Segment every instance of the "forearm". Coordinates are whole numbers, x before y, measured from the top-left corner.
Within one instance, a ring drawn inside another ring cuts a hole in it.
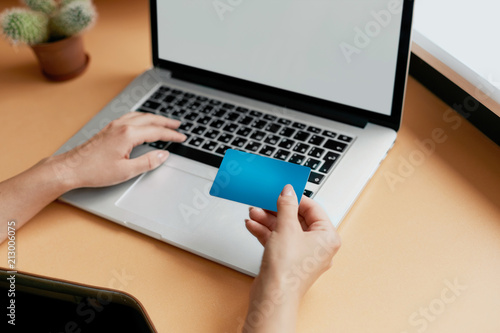
[[[300,296],[296,290],[292,290],[280,283],[272,283],[256,280],[251,292],[249,307],[244,327],[242,333],[287,332],[295,332],[296,328],[296,321],[300,300]]]
[[[47,205],[64,193],[72,188],[69,181],[60,177],[56,172],[58,163],[61,163],[61,156],[47,158],[41,161],[29,169],[14,177],[0,183],[0,243],[6,239],[7,233],[7,223],[10,221],[16,221],[16,229],[20,228],[29,220]]]

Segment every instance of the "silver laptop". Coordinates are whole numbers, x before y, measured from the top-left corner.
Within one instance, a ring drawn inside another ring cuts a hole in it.
[[[171,153],[166,163],[157,169],[117,186],[98,189],[81,189],[69,192],[62,197],[64,201],[132,229],[250,275],[258,274],[263,248],[245,228],[244,220],[248,215],[248,206],[209,196],[209,190],[227,148],[237,149],[311,167],[311,175],[304,194],[313,198],[327,210],[333,224],[337,226],[393,145],[400,125],[408,65],[413,1],[405,0],[326,1],[286,0],[229,1],[225,0],[151,0],[151,23],[153,67],[140,75],[61,148],[58,153],[66,151],[87,140],[112,120],[132,111],[152,113],[182,120],[181,131],[189,137],[185,143],[153,142],[137,147],[132,154],[138,156],[153,149],[168,149]]]

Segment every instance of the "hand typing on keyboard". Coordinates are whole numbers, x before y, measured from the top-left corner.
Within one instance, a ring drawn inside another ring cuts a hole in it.
[[[16,229],[21,227],[45,206],[66,192],[79,187],[97,187],[113,185],[127,180],[157,167],[167,159],[169,153],[165,151],[154,150],[134,159],[129,159],[132,148],[145,142],[153,142],[157,140],[183,142],[187,137],[175,130],[181,125],[179,121],[155,115],[131,112],[113,121],[88,141],[68,152],[55,156],[48,157],[24,172],[0,183],[0,201],[2,205],[0,212],[0,243],[6,239],[7,221],[16,219]]]

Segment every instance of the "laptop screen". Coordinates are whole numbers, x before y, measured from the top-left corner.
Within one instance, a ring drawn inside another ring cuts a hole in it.
[[[390,116],[393,106],[403,6],[403,0],[366,0],[362,1],[342,0],[188,0],[157,0],[156,8],[157,20],[157,50],[159,59],[248,81],[383,115]]]

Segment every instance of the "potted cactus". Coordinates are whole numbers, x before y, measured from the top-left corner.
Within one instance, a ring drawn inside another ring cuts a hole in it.
[[[0,26],[3,33],[12,44],[22,43],[30,45],[39,61],[43,74],[51,80],[60,81],[71,79],[83,73],[89,63],[89,57],[84,50],[81,33],[92,26],[96,18],[96,12],[91,0],[22,0],[28,8],[14,8],[5,10],[0,17]]]

